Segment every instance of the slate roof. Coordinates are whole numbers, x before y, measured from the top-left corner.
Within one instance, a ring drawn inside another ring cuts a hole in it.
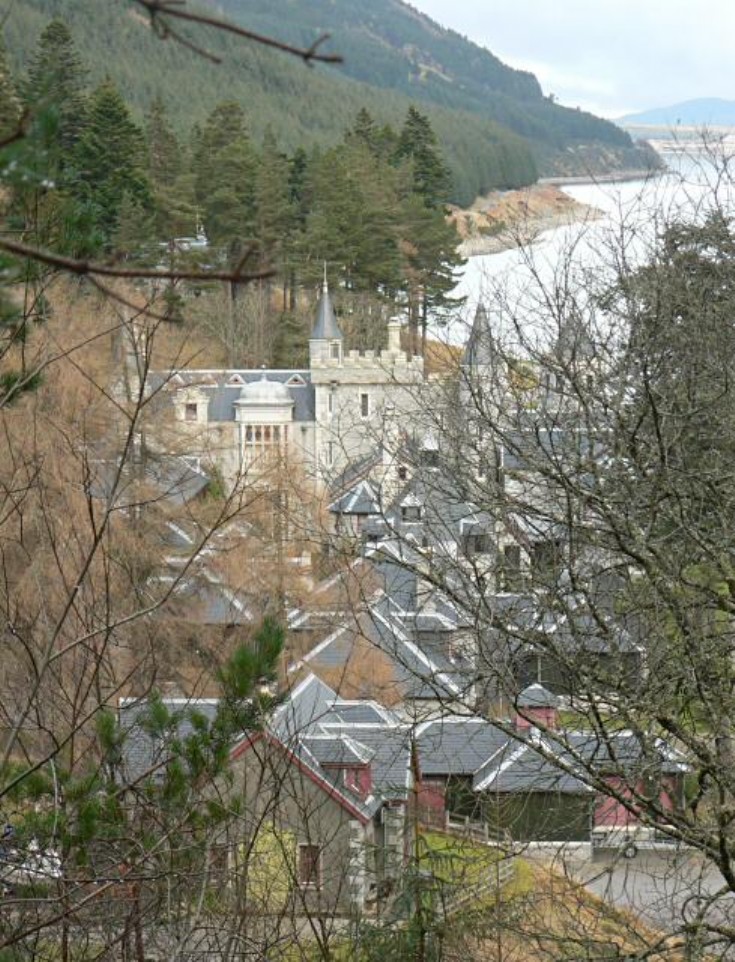
[[[338,699],[337,693],[315,675],[310,673],[292,690],[287,701],[278,708],[271,723],[271,729],[281,741],[288,743],[296,738],[299,734],[307,731],[328,717]]]
[[[156,617],[186,619],[194,623],[206,625],[229,626],[251,624],[255,618],[250,601],[244,593],[231,588],[207,571],[190,571],[179,580],[166,600],[155,612]],[[152,583],[160,583],[165,591],[168,583],[172,583],[178,575],[172,574],[152,579]]]
[[[492,366],[495,362],[496,352],[489,319],[484,304],[478,303],[472,326],[462,357],[462,365],[471,368]]]
[[[519,695],[517,699],[517,706],[520,708],[537,708],[556,707],[558,703],[558,698],[539,683],[535,683],[525,688]]]
[[[539,739],[535,748],[531,743],[508,739],[501,749],[476,772],[473,781],[473,790],[503,793],[520,793],[525,792],[575,794],[589,794],[592,790],[573,773],[578,769],[570,755]],[[558,758],[558,765],[551,761],[540,751],[542,747],[546,753]]]
[[[344,338],[339,327],[326,280],[325,279],[317,308],[314,326],[310,335],[310,340],[325,339],[331,340]]]
[[[173,377],[153,372],[149,377],[148,384],[151,393],[165,386],[167,400],[171,399],[174,390],[187,386],[196,387],[208,397],[208,419],[213,422],[227,422],[235,420],[235,403],[240,397],[240,392],[244,384],[260,381],[265,374],[268,380],[285,384],[294,403],[293,412],[293,422],[313,422],[315,418],[315,389],[311,381],[310,369],[225,369],[195,370],[181,369]]]
[[[161,455],[148,452],[135,463],[131,458],[120,471],[119,461],[111,459],[101,459],[89,462],[93,467],[92,477],[88,483],[88,489],[93,498],[109,500],[114,498],[114,506],[118,508],[139,504],[143,501],[155,501],[171,505],[185,505],[200,496],[209,485],[209,477],[182,457],[171,455]],[[141,492],[140,481],[146,486]]]
[[[162,779],[166,762],[170,756],[170,738],[186,738],[196,730],[191,717],[199,714],[211,722],[217,712],[217,699],[204,699],[174,697],[160,699],[173,718],[172,728],[168,738],[152,735],[146,722],[149,704],[146,700],[130,698],[121,699],[118,711],[119,725],[124,736],[122,760],[122,777],[126,783],[133,783],[157,766],[151,777],[156,781]]]
[[[455,716],[426,722],[417,729],[416,738],[422,775],[472,775],[507,742],[507,736],[489,721],[471,716]]]
[[[374,796],[379,799],[400,799],[406,797],[411,783],[410,752],[410,726],[400,725],[389,727],[376,725],[363,727],[356,729],[349,726],[329,726],[329,733],[347,733],[372,753],[370,763]]]
[[[368,764],[372,759],[374,752],[350,736],[343,733],[326,734],[322,733],[310,733],[303,736],[301,740],[305,743],[312,756],[322,765],[359,766]]]
[[[379,498],[370,482],[362,480],[346,492],[329,506],[329,511],[336,514],[353,515],[380,515],[381,509]]]

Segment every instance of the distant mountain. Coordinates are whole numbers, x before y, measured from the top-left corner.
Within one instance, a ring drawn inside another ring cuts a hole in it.
[[[109,74],[141,117],[154,95],[162,95],[180,132],[186,133],[221,101],[235,98],[245,106],[253,136],[260,139],[269,127],[284,148],[327,146],[337,142],[363,105],[380,121],[400,125],[410,103],[417,102],[430,117],[454,177],[453,201],[465,204],[488,189],[517,187],[533,182],[540,173],[586,174],[642,166],[647,159],[620,127],[582,111],[565,108],[546,98],[533,74],[508,67],[490,52],[439,25],[399,0],[201,0],[189,4],[227,16],[265,34],[308,46],[325,31],[330,33],[329,49],[344,55],[342,68],[306,67],[296,60],[219,31],[182,28],[182,33],[222,60],[219,65],[171,41],[154,37],[140,7],[129,0],[27,0],[10,4],[2,25],[12,65],[21,73],[41,30],[52,16],[60,16],[69,24],[94,84]]]
[[[624,126],[660,126],[665,127],[688,126],[702,127],[707,126],[728,126],[735,127],[735,100],[728,100],[720,98],[698,98],[665,107],[656,108],[627,115],[619,119],[618,123]]]

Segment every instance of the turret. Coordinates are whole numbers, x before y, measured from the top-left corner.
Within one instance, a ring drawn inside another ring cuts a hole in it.
[[[326,268],[321,297],[318,304],[314,326],[310,336],[309,344],[310,360],[313,365],[314,360],[324,361],[331,360],[337,363],[341,363],[343,354],[343,336],[338,324],[328,288]]]
[[[484,304],[478,303],[472,327],[462,358],[462,364],[465,369],[475,371],[492,367],[495,363],[496,347],[490,328],[490,322]]]

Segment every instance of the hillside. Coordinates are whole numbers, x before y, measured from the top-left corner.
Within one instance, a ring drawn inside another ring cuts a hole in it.
[[[162,94],[180,131],[186,133],[224,99],[236,99],[245,105],[252,133],[259,140],[270,126],[283,148],[326,146],[337,142],[362,105],[381,121],[400,124],[410,102],[421,101],[438,135],[453,176],[452,200],[464,205],[488,190],[526,186],[540,173],[575,170],[587,174],[590,164],[577,162],[577,147],[584,142],[600,145],[604,164],[619,167],[642,166],[628,135],[615,126],[585,113],[559,107],[544,97],[534,76],[507,67],[489,53],[395,0],[376,0],[362,11],[356,0],[223,0],[210,6],[255,28],[288,40],[311,43],[324,27],[332,30],[332,48],[345,56],[344,68],[307,67],[295,60],[214,30],[196,30],[197,41],[222,60],[220,66],[174,43],[155,38],[139,8],[124,0],[26,0],[11,6],[3,29],[13,67],[21,72],[41,30],[52,16],[61,16],[71,29],[94,83],[110,75],[140,117],[156,93]]]
[[[613,124],[578,109],[565,108],[544,96],[535,75],[509,67],[487,50],[454,31],[446,29],[402,0],[372,0],[368,5],[357,0],[309,0],[308,4],[294,0],[208,0],[211,6],[237,21],[307,46],[323,33],[331,34],[330,49],[341,52],[345,59],[343,73],[372,85],[403,93],[415,100],[468,111],[487,117],[531,141],[542,172],[556,171],[556,155],[575,145],[593,143],[618,148],[621,163],[628,163],[626,155],[633,145],[629,137]]]
[[[652,126],[675,127],[679,125],[688,126],[735,126],[735,101],[718,98],[699,98],[627,115],[617,122],[624,126]]]

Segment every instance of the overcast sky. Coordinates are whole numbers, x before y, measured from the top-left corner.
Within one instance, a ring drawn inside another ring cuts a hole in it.
[[[510,65],[534,71],[546,93],[554,93],[563,104],[582,107],[609,117],[700,97],[722,97],[735,100],[735,0],[409,0],[444,26],[453,28],[486,47]]]

